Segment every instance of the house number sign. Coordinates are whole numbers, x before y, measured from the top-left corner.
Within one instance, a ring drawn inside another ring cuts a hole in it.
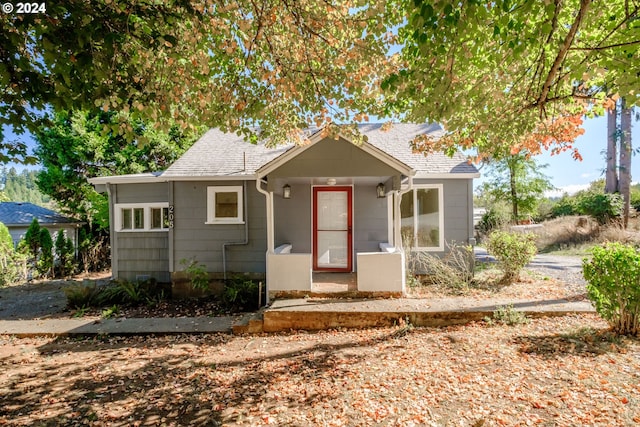
[[[168,224],[170,229],[174,228],[174,206],[172,205],[170,205],[168,209],[168,220],[169,224]]]

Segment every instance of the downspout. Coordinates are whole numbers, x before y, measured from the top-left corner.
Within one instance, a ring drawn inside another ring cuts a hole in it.
[[[256,190],[265,196],[266,210],[267,236],[267,253],[269,254],[273,253],[274,249],[274,240],[272,223],[273,219],[273,200],[270,193],[262,188],[262,181],[259,177],[256,177]],[[265,291],[266,303],[268,306],[269,302],[268,282],[265,285]],[[268,261],[266,267],[267,271],[267,277],[268,275]],[[268,260],[268,254],[266,259]]]
[[[107,182],[106,187],[108,197],[109,211],[109,224],[111,257],[112,277],[113,279],[117,279],[118,265],[118,244],[115,231],[115,226],[114,222],[115,218],[115,207],[117,195],[117,190],[118,189],[114,188],[112,193],[112,184],[108,183]]]
[[[249,240],[248,227],[249,227],[248,220],[247,197],[247,190],[246,179],[243,182],[243,201],[244,221],[245,237],[243,241],[230,242],[226,242],[222,244],[222,250],[223,272],[223,278],[226,282],[227,278],[226,257],[226,248],[229,246],[243,246],[248,244]]]

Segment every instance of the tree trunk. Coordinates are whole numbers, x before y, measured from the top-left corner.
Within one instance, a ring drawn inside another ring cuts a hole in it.
[[[619,180],[618,189],[624,200],[623,215],[623,224],[626,229],[628,224],[630,205],[631,166],[632,145],[631,128],[631,108],[626,107],[624,97],[621,103],[621,118],[620,147],[619,170]]]
[[[607,111],[607,140],[606,163],[605,188],[605,193],[615,193],[618,189],[617,157],[617,109],[615,105],[612,109]]]
[[[509,171],[510,185],[511,200],[512,206],[512,212],[513,220],[517,225],[518,219],[518,198],[516,184],[516,166],[517,162],[514,157],[510,157],[507,161]]]

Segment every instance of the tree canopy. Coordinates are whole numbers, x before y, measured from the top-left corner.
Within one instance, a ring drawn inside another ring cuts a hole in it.
[[[366,121],[369,114],[409,121],[433,121],[443,123],[449,133],[439,144],[416,144],[421,150],[475,147],[481,156],[510,153],[520,150],[534,154],[542,148],[568,149],[579,134],[582,114],[600,112],[619,96],[627,97],[627,105],[637,104],[640,34],[639,0],[546,0],[450,1],[396,0],[385,2],[366,0],[339,0],[328,3],[314,0],[237,0],[229,3],[200,0],[135,0],[71,0],[61,3],[48,3],[45,14],[0,14],[0,82],[3,88],[0,122],[21,129],[37,129],[46,112],[79,109],[123,112],[133,118],[159,123],[167,129],[172,119],[182,127],[201,125],[240,132],[252,139],[265,136],[273,143],[299,138],[298,129],[305,126]],[[5,158],[22,155],[19,146],[0,147]],[[123,122],[110,125],[132,139],[133,128]]]
[[[52,123],[39,129],[36,134],[37,146],[35,151],[42,164],[43,168],[38,175],[37,184],[40,190],[54,199],[63,212],[88,222],[108,228],[107,201],[106,195],[97,194],[92,185],[88,183],[87,178],[97,176],[137,173],[161,170],[173,163],[195,140],[195,134],[180,130],[175,124],[167,133],[158,130],[146,123],[121,113],[97,111],[92,113],[79,111],[56,114]],[[112,125],[119,126],[123,124],[133,129],[134,141],[129,141],[116,130],[105,132],[104,128],[111,129]]]
[[[230,2],[175,0],[160,2],[153,0],[99,0],[95,1],[72,0],[60,3],[47,3],[46,14],[0,14],[0,82],[4,90],[0,111],[0,124],[11,124],[19,130],[37,128],[43,112],[50,108],[55,111],[100,108],[106,111],[123,111],[133,117],[168,124],[170,118],[183,127],[196,124],[253,134],[258,125],[263,137],[270,137],[274,143],[296,135],[295,130],[312,123],[320,125],[336,120],[365,119],[361,113],[377,99],[379,92],[377,81],[388,73],[391,61],[387,54],[386,29],[397,21],[399,13],[380,2],[350,1],[320,2],[313,0],[241,0]],[[120,130],[129,134],[132,129],[124,127]]]
[[[639,103],[637,84],[640,71],[640,35],[639,2],[632,0],[595,1],[589,0],[546,1],[520,0],[434,2],[418,0],[403,0],[402,4],[407,12],[407,22],[399,31],[403,68],[385,80],[383,87],[387,90],[391,111],[413,121],[432,120],[444,123],[450,134],[436,145],[433,141],[417,141],[417,149],[448,149],[453,146],[474,147],[481,156],[506,155],[521,152],[537,154],[541,148],[568,149],[581,132],[582,114],[602,113],[619,96],[629,97],[629,103]]]

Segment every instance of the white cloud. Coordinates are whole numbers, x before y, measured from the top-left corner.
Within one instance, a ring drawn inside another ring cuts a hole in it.
[[[558,189],[545,192],[545,197],[560,197],[566,193],[572,195],[582,190],[589,188],[589,184],[573,184],[568,186],[559,187]]]

